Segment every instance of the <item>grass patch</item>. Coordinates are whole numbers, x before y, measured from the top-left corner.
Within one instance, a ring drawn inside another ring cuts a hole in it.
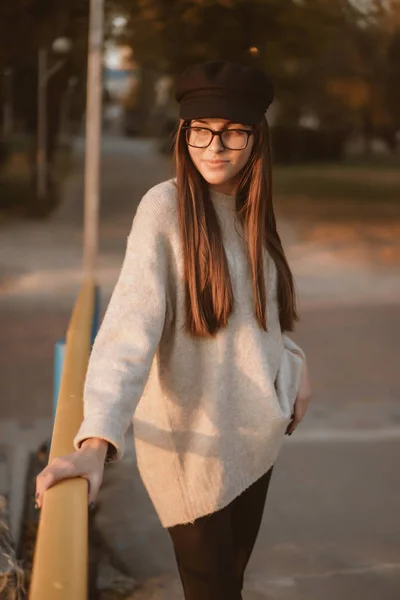
[[[350,164],[338,165],[276,166],[274,172],[274,184],[275,192],[280,196],[305,196],[311,201],[318,201],[338,199],[355,202],[389,202],[400,203],[400,168],[385,166]]]

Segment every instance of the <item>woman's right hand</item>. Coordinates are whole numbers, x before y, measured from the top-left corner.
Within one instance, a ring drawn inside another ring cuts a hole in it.
[[[108,446],[108,442],[102,439],[96,438],[89,438],[83,442],[79,450],[67,455],[53,459],[41,472],[37,477],[36,482],[36,496],[35,496],[37,507],[41,509],[43,502],[43,498],[45,491],[61,480],[77,477],[82,477],[88,480],[89,485],[88,504],[94,503],[102,482],[104,469],[104,464]]]

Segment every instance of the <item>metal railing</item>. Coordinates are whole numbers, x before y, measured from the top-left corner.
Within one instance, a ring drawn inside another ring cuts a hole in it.
[[[46,492],[44,496],[36,543],[33,568],[29,596],[29,600],[86,600],[88,593],[88,494],[87,481],[81,477],[60,482]],[[96,289],[94,281],[88,279],[83,285],[75,306],[66,336],[66,350],[52,437],[49,460],[73,452],[73,439],[77,432],[83,417],[83,388],[91,348],[93,325],[96,309]]]

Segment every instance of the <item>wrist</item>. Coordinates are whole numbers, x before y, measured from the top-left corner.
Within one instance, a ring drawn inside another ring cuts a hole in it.
[[[81,445],[81,449],[87,449],[89,448],[93,450],[99,451],[99,453],[103,454],[104,452],[104,456],[106,456],[108,448],[108,442],[102,438],[88,438],[83,441]]]

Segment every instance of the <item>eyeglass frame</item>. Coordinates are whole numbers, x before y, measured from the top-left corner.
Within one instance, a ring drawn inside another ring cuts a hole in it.
[[[185,139],[187,144],[191,147],[199,149],[205,149],[209,147],[212,143],[215,136],[217,136],[220,142],[224,149],[235,151],[241,151],[247,148],[249,141],[250,136],[256,134],[256,129],[254,128],[250,130],[246,129],[228,128],[222,129],[218,131],[212,129],[208,127],[185,125],[182,126],[182,131],[185,131]],[[247,135],[246,145],[242,148],[236,149],[229,148],[225,146],[222,140],[222,134],[227,131],[234,131],[246,133]],[[194,146],[188,142],[187,137],[187,131],[191,129],[199,129],[208,130],[212,135],[210,142],[205,146]]]

